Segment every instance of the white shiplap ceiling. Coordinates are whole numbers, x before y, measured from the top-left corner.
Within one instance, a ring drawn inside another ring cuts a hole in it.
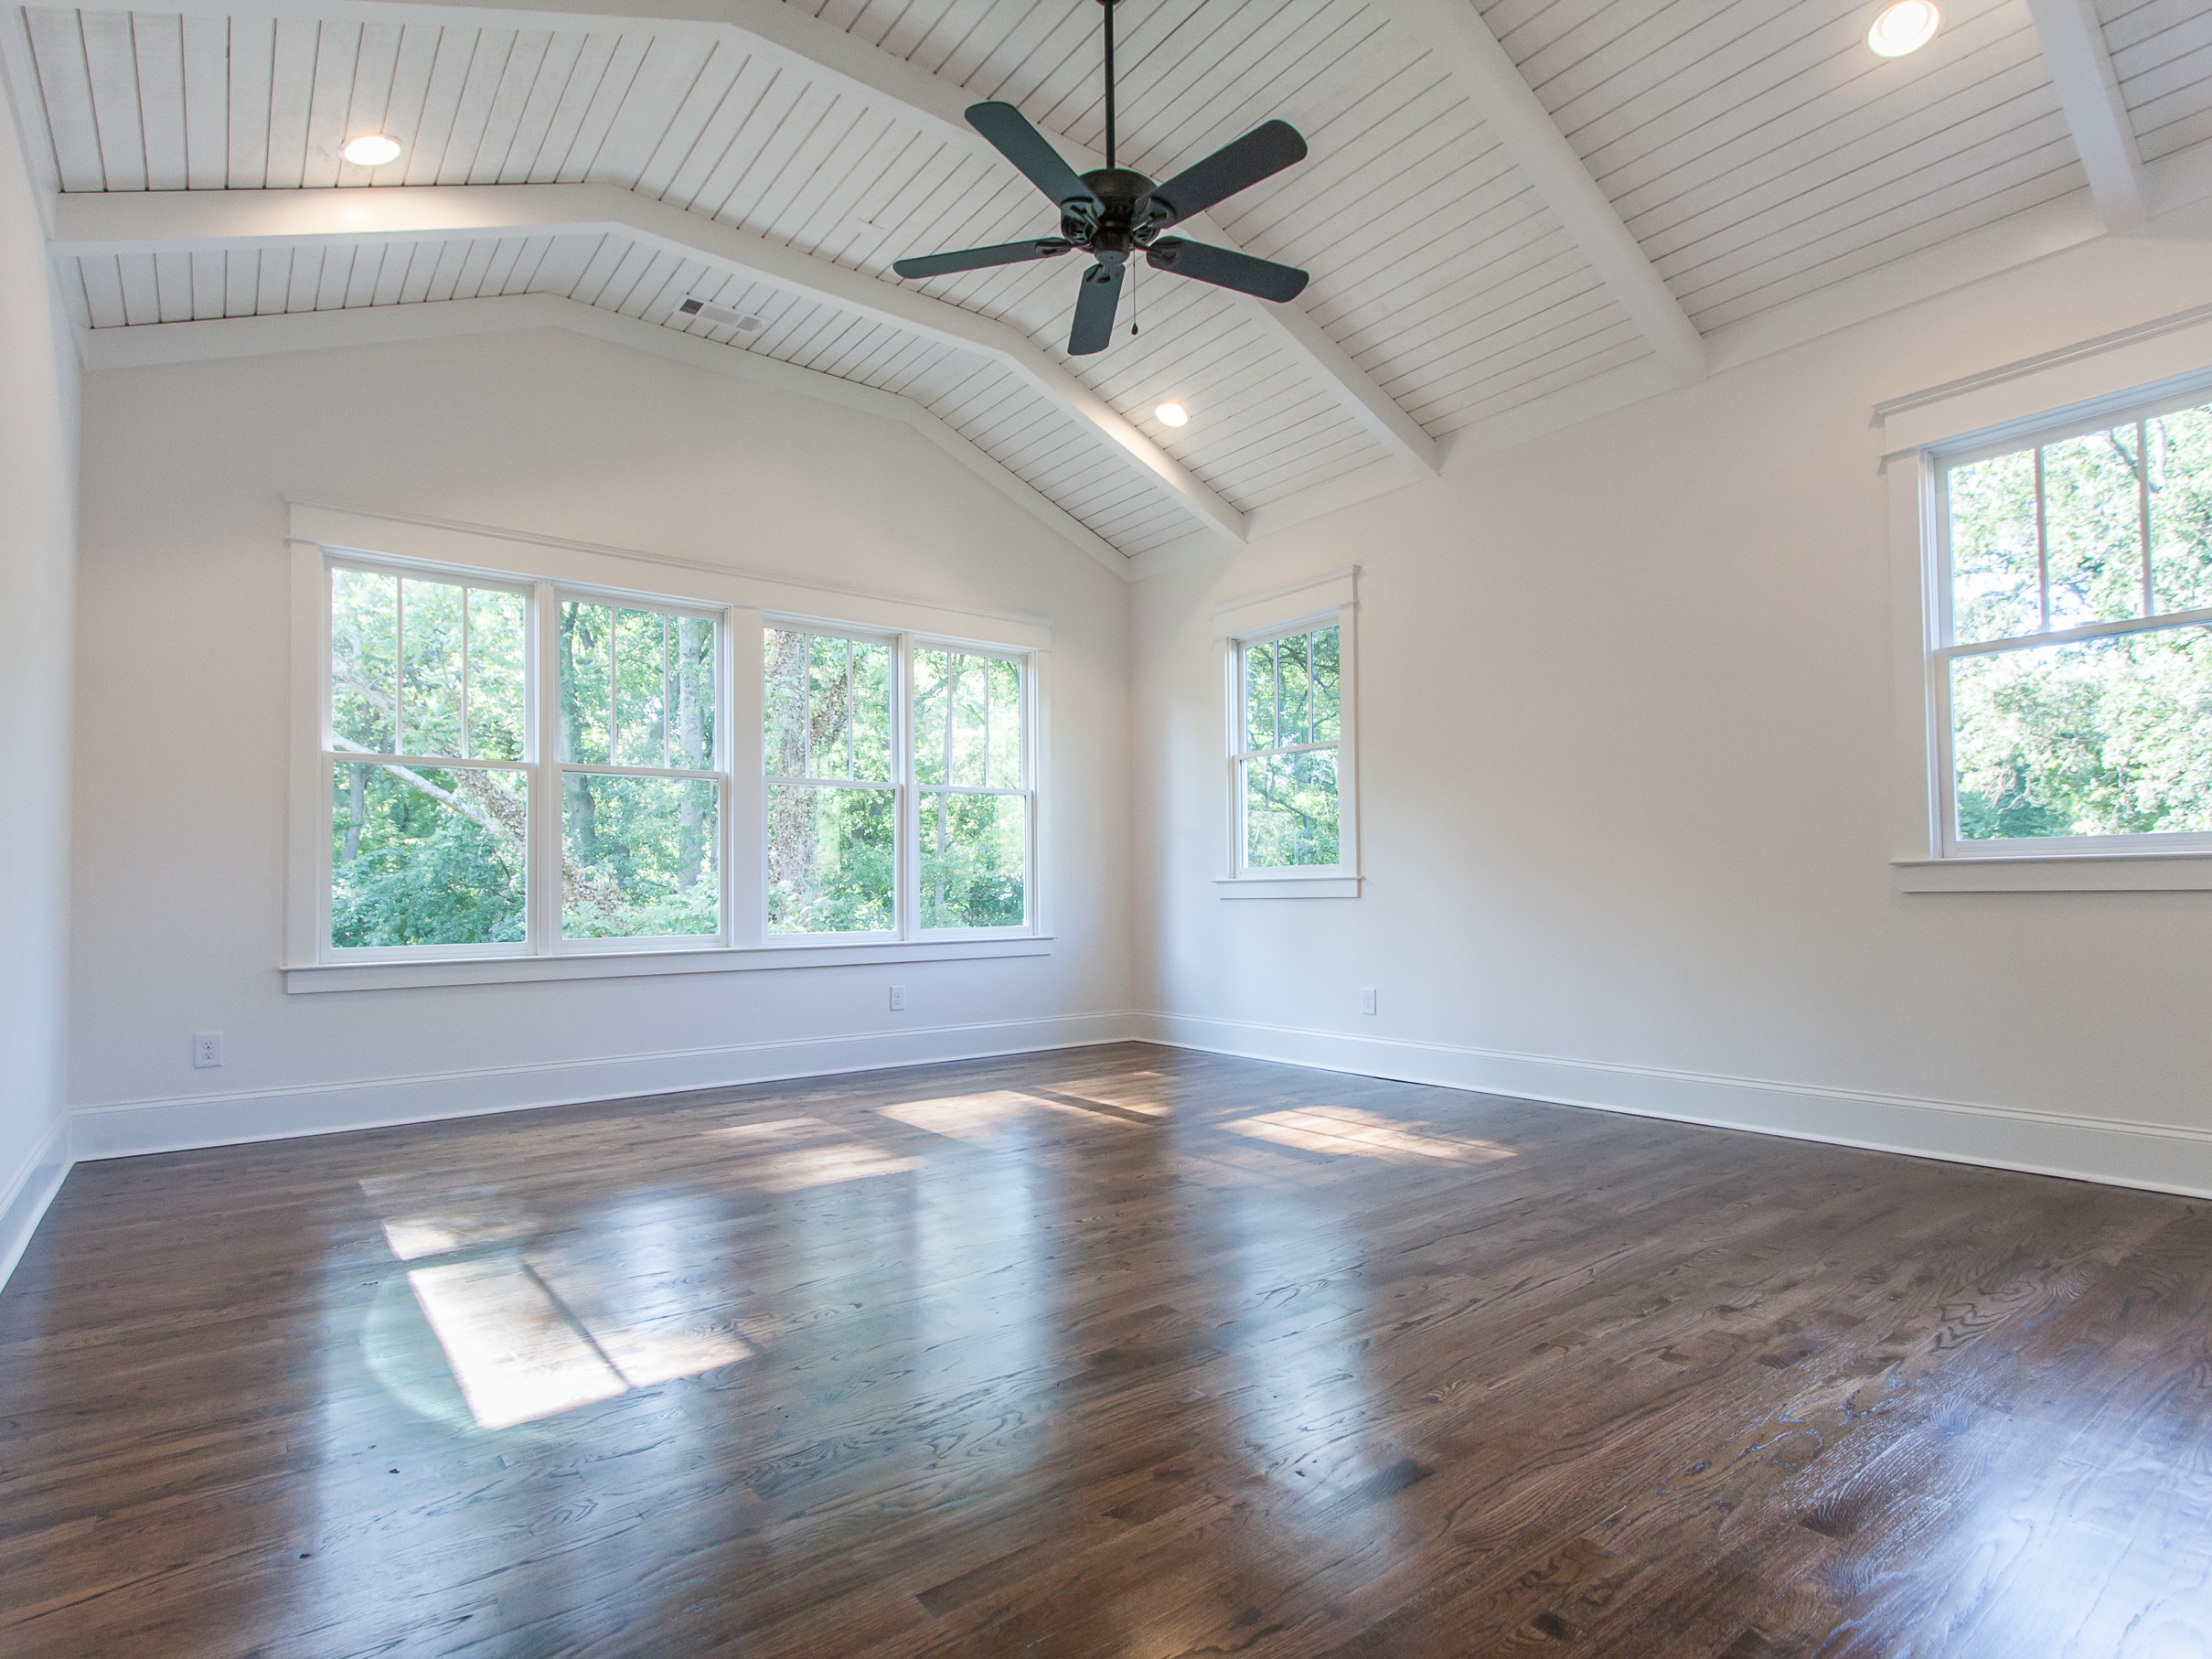
[[[1271,115],[1305,134],[1310,159],[1222,205],[1200,230],[1312,273],[1293,316],[1194,283],[1142,271],[1111,350],[1071,360],[1063,340],[1082,256],[908,284],[889,273],[897,255],[1049,233],[1050,207],[957,121],[966,102],[1010,100],[1075,151],[1103,149],[1095,0],[735,0],[713,24],[558,6],[528,11],[343,0],[289,0],[278,15],[21,9],[5,48],[16,94],[43,122],[61,193],[289,191],[335,201],[358,187],[608,185],[786,252],[775,281],[751,262],[604,221],[495,233],[348,235],[341,215],[306,233],[59,245],[83,326],[93,331],[544,294],[912,399],[1125,557],[1205,529],[1234,537],[1416,476],[1458,436],[1667,384],[1650,326],[1652,294],[1709,338],[1973,230],[2085,197],[2085,176],[2026,0],[1948,0],[1943,32],[1914,58],[1886,63],[1862,45],[1872,6],[1833,0],[1125,0],[1118,12],[1121,161],[1162,177]],[[2200,0],[2100,0],[2102,34],[2143,161],[2164,164],[2212,141],[2212,25]],[[1563,139],[1618,219],[1608,252],[1530,147]],[[1486,96],[1461,37],[1469,23],[1534,95],[1525,115]],[[339,157],[347,138],[376,130],[403,141],[402,159],[370,175]],[[675,309],[688,293],[760,316],[758,333],[709,327]],[[1171,432],[1149,412],[1173,395],[1196,417]]]

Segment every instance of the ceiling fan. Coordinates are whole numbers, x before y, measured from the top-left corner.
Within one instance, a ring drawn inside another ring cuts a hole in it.
[[[1057,257],[1081,247],[1096,260],[1083,279],[1069,337],[1070,355],[1095,354],[1108,345],[1128,258],[1140,251],[1153,268],[1280,303],[1295,298],[1309,280],[1304,271],[1213,245],[1159,233],[1306,157],[1308,149],[1298,132],[1281,120],[1270,120],[1161,184],[1117,165],[1113,16],[1117,0],[1098,0],[1104,10],[1106,166],[1079,176],[1014,105],[991,101],[967,109],[966,120],[1060,208],[1059,236],[898,260],[892,269],[903,277],[917,279]]]

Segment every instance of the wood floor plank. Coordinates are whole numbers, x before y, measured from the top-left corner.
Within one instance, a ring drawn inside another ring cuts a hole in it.
[[[80,1165],[0,1300],[0,1642],[11,1655],[473,1655],[1035,1656],[1601,1654],[1701,1659],[2212,1654],[2212,1204],[1129,1044]]]

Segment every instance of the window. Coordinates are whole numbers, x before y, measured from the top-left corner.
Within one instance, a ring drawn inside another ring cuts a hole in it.
[[[718,623],[713,615],[561,596],[557,602],[558,744],[552,779],[561,798],[561,936],[566,938],[714,937],[721,934],[720,833],[724,778],[715,765],[717,719],[715,663]]]
[[[889,935],[896,930],[897,788],[892,755],[893,649],[890,642],[828,636],[772,626],[765,630],[764,762],[767,777],[768,930],[780,934],[854,933]]]
[[[924,935],[1016,929],[1029,925],[1033,805],[1022,658],[902,638],[836,635],[770,625],[764,634],[764,760],[768,797],[768,928],[773,933],[898,935],[903,914]],[[912,813],[911,857],[902,865],[900,824]]]
[[[1224,899],[1357,898],[1360,889],[1357,845],[1353,637],[1357,570],[1345,570],[1216,609],[1226,693],[1224,797],[1227,873],[1216,879],[1217,894]]]
[[[1936,724],[1942,853],[1965,857],[2038,851],[2185,851],[2212,847],[2212,405],[2166,402],[1941,456],[1934,466],[1939,551],[1930,678]]]
[[[1025,921],[1031,810],[1021,664],[1011,658],[925,647],[917,650],[914,714],[915,771],[919,787],[918,848],[920,921],[925,930],[1017,927]]]
[[[763,609],[305,545],[296,591],[313,643],[297,673],[316,707],[296,755],[313,779],[295,808],[294,967],[302,973],[338,964],[630,957],[648,953],[926,944],[930,953],[1007,954],[982,940],[1038,935],[1035,654],[896,630],[781,619]]]
[[[1341,721],[1339,625],[1332,623],[1273,637],[1240,642],[1240,743],[1235,755],[1240,869],[1260,871],[1337,866],[1340,861],[1340,803],[1338,757]]]
[[[333,804],[327,939],[337,949],[367,950],[432,946],[514,948],[528,937],[530,768],[527,764],[526,598],[519,591],[333,564],[329,572],[330,666],[324,760]]]

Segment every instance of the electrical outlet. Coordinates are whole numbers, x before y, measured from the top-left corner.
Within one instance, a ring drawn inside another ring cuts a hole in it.
[[[892,985],[889,990],[889,1007],[891,1011],[905,1011],[905,988],[902,985]]]
[[[219,1068],[224,1065],[222,1050],[223,1039],[221,1032],[195,1033],[193,1040],[193,1064],[195,1068]]]
[[[1361,994],[1361,1011],[1363,1015],[1374,1015],[1376,1011],[1376,990],[1373,988],[1364,988]]]

